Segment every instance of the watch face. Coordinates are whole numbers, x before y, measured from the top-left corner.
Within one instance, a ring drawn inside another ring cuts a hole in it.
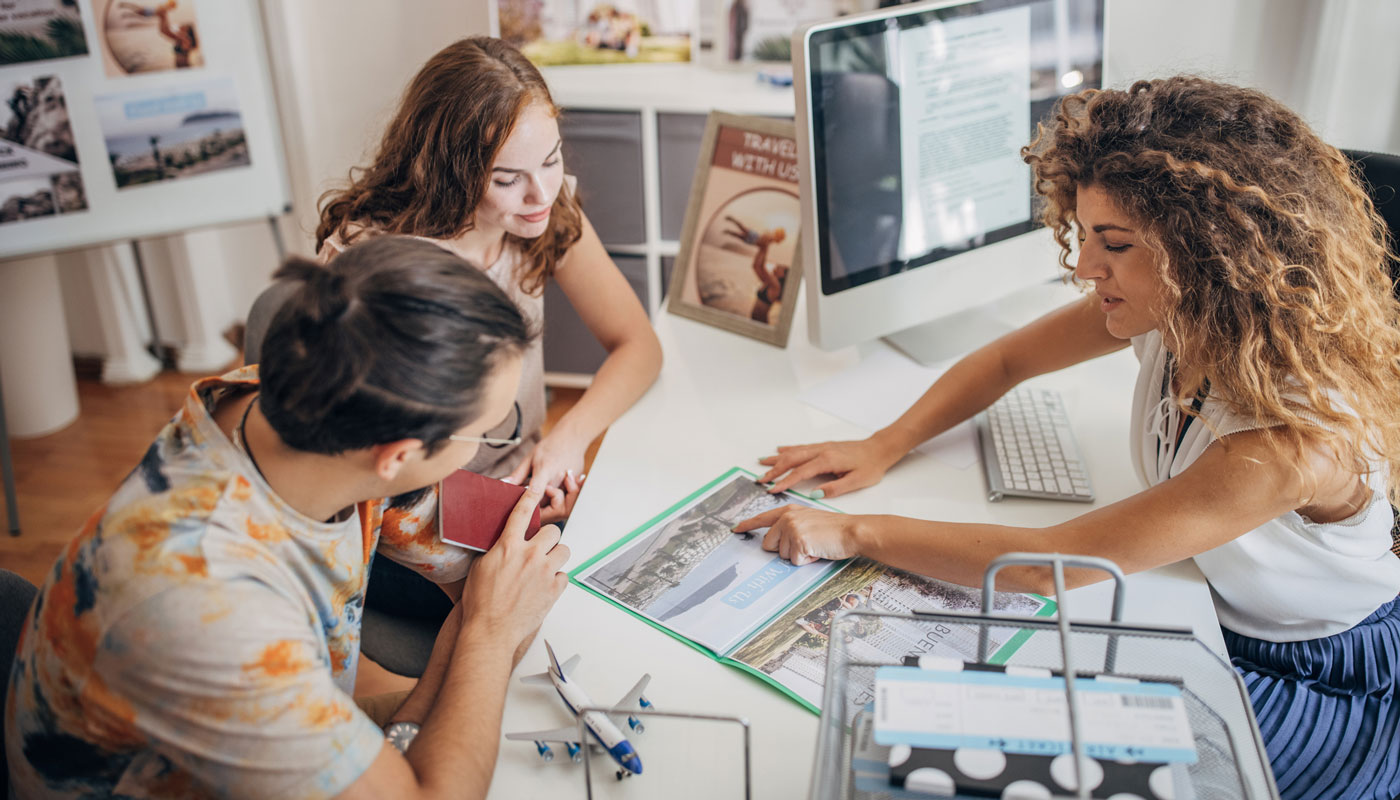
[[[386,730],[386,739],[401,752],[405,752],[421,728],[418,724],[410,722],[397,722],[389,726]]]

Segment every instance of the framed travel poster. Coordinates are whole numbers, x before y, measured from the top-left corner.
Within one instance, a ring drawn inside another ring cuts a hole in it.
[[[799,210],[797,153],[793,123],[783,120],[712,112],[709,116],[668,293],[668,311],[785,348],[802,271],[798,251]]]

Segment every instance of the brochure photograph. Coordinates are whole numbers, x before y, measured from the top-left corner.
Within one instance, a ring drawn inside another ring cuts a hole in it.
[[[572,571],[573,582],[717,659],[753,673],[815,713],[819,711],[832,618],[845,609],[909,612],[980,611],[980,591],[901,571],[862,559],[843,562],[819,561],[799,568],[761,548],[763,531],[733,534],[733,525],[756,514],[793,503],[835,511],[832,507],[790,491],[772,496],[753,473],[735,466]],[[905,656],[934,655],[974,661],[977,653],[977,630],[971,626],[905,624],[891,617],[861,626],[845,647],[868,653],[871,659],[899,663]],[[1039,595],[999,592],[993,597],[996,612],[1038,617],[1054,614],[1056,603]],[[1025,638],[1005,627],[1006,635],[991,642],[991,663],[1005,663]]]

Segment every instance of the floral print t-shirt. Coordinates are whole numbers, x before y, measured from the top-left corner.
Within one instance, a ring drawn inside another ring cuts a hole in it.
[[[408,511],[386,510],[386,501],[361,504],[340,523],[307,519],[272,493],[243,449],[224,434],[211,415],[220,403],[258,388],[256,366],[195,383],[183,409],[166,425],[134,471],[63,552],[43,585],[24,627],[8,686],[4,725],[11,784],[17,798],[142,797],[332,797],[347,788],[368,768],[385,742],[383,733],[351,700],[369,561],[376,550],[442,584],[465,577],[469,554],[438,541],[434,492]]]

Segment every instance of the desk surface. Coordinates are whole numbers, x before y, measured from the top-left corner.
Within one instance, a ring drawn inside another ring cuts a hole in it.
[[[854,365],[881,342],[827,353],[807,344],[804,309],[799,305],[788,349],[780,349],[666,313],[655,321],[667,358],[658,383],[607,432],[566,532],[573,568],[733,465],[757,470],[756,460],[781,445],[865,436],[865,431],[799,402],[798,393]],[[653,675],[647,695],[659,708],[740,715],[751,721],[755,798],[806,798],[818,728],[816,717],[759,680],[712,660],[571,584],[547,619],[517,674],[540,672],[547,661],[541,639],[548,639],[561,659],[578,652],[584,658],[575,678],[598,703],[614,703],[644,671]],[[892,513],[922,518],[1045,526],[1084,512],[1085,504],[1023,500],[988,503],[980,465],[961,471],[919,454],[911,454],[874,487],[835,499],[832,504],[849,513]],[[1137,363],[1130,349],[1032,382],[1061,391],[1100,503],[1111,502],[1140,490],[1128,457],[1128,410]],[[1129,577],[1124,619],[1130,622],[1188,627],[1211,649],[1223,655],[1224,647],[1208,588],[1193,562],[1185,562]],[[492,798],[583,797],[583,769],[560,752],[553,763],[542,763],[529,743],[503,742],[491,794]],[[741,797],[712,791],[717,784],[738,788],[740,763],[694,765],[688,783],[664,774],[645,774],[618,784],[604,756],[594,763],[595,797]],[[553,691],[512,680],[503,724],[506,732],[557,727],[570,721]],[[709,743],[659,721],[635,741],[645,766],[698,755]],[[1106,582],[1069,592],[1071,615],[1077,619],[1107,619],[1112,587]],[[1009,322],[1021,323],[1036,311],[1073,298],[1069,289],[1055,288],[1032,309],[1004,308]],[[711,738],[737,743],[737,734],[728,730]]]

